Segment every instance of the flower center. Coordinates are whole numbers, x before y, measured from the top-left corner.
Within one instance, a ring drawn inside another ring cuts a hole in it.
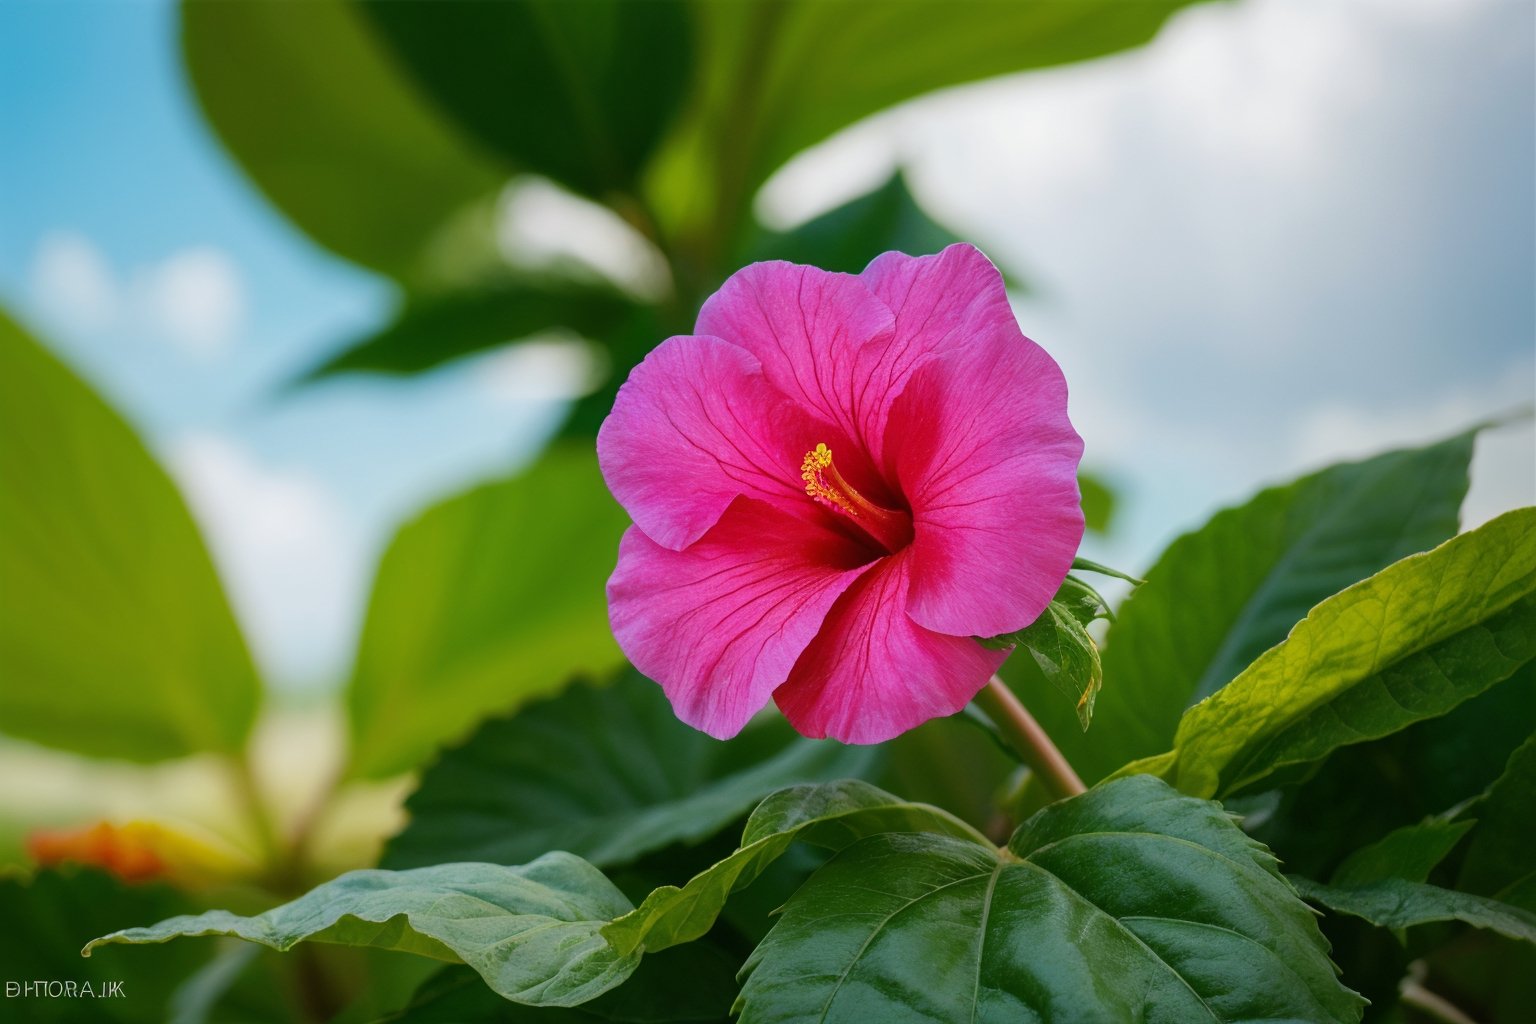
[[[816,501],[851,519],[867,534],[889,552],[899,551],[911,542],[913,535],[912,518],[907,512],[885,508],[868,500],[844,479],[833,464],[833,454],[827,446],[819,443],[814,449],[806,453],[802,465],[802,476],[807,494]]]

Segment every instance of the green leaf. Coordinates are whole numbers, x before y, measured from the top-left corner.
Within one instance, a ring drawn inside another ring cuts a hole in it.
[[[511,165],[532,170],[595,197],[633,189],[637,175],[682,101],[692,68],[692,36],[687,4],[678,0],[593,0],[575,5],[554,0],[523,0],[511,3],[439,4],[358,4],[401,63],[450,120]]]
[[[709,931],[731,893],[750,884],[773,861],[782,855],[796,839],[834,850],[871,834],[893,831],[921,831],[938,833],[993,849],[987,839],[961,820],[935,807],[907,802],[868,784],[853,779],[829,784],[800,786],[779,791],[763,801],[748,820],[739,850],[692,878],[683,888],[669,886],[656,889],[635,911],[613,922],[602,933],[624,955],[640,949],[652,952],[694,940]]]
[[[1155,779],[1138,777],[1115,781],[1043,810],[1019,828],[1005,852],[936,835],[878,834],[846,847],[796,894],[767,938],[752,955],[738,1008],[741,1024],[811,1020],[839,1022],[1082,1020],[1185,1024],[1196,1021],[1357,1021],[1364,1001],[1339,983],[1313,915],[1279,874],[1268,851],[1242,834],[1218,805],[1182,796]]]
[[[1317,761],[1338,747],[1388,735],[1416,721],[1439,715],[1503,680],[1536,656],[1536,507],[1510,512],[1425,554],[1411,556],[1316,606],[1283,643],[1270,650],[1225,688],[1188,711],[1179,725],[1173,752],[1142,763],[1193,795],[1221,795],[1249,787],[1284,767]]]
[[[204,751],[232,753],[243,749],[261,694],[254,667],[202,540],[176,488],[126,423],[71,372],[0,311],[0,516],[0,717],[0,728],[12,736],[95,756],[152,762]]]
[[[661,687],[630,669],[612,686],[573,685],[552,699],[482,724],[465,745],[448,751],[424,773],[419,787],[406,803],[412,821],[387,847],[381,866],[399,869],[459,859],[519,864],[553,848],[574,853],[601,867],[624,864],[674,843],[694,843],[712,835],[739,818],[771,792],[788,785],[861,774],[872,760],[872,750],[798,738],[781,719],[760,720],[732,741],[720,742],[678,721]]]
[[[618,539],[628,520],[607,493],[590,447],[556,447],[523,475],[477,488],[434,507],[401,530],[384,555],[374,587],[348,694],[352,746],[350,771],[354,777],[384,777],[415,768],[441,743],[457,739],[486,714],[552,691],[576,673],[602,674],[622,663],[608,627],[604,583],[615,562]]]
[[[1291,881],[1304,898],[1336,912],[1359,917],[1384,928],[1403,929],[1421,924],[1456,920],[1519,940],[1536,943],[1536,914],[1484,897],[1399,878],[1389,878],[1360,885],[1327,885],[1292,876]]]
[[[569,854],[555,852],[522,867],[469,863],[449,864],[401,872],[370,870],[349,872],[284,905],[249,918],[219,910],[170,918],[152,926],[114,932],[91,941],[82,952],[87,956],[102,945],[159,943],[183,936],[230,935],[285,952],[306,941],[397,950],[471,966],[499,995],[514,1002],[558,1006],[577,1005],[621,983],[638,966],[639,954],[619,954],[598,934],[602,923],[631,909],[629,902],[596,868]]]
[[[933,254],[962,239],[930,218],[913,197],[904,174],[899,170],[877,188],[786,232],[761,231],[748,247],[740,262],[779,260],[814,265],[830,271],[858,273],[873,259],[886,251],[898,251],[913,255]],[[1010,287],[1020,289],[1020,281],[1008,274]]]
[[[1089,728],[1103,676],[1098,647],[1085,628],[1086,621],[1082,616],[1086,596],[1098,597],[1089,588],[1086,595],[1079,580],[1065,585],[1070,605],[1059,599],[1051,601],[1034,623],[1022,630],[985,640],[985,645],[991,647],[1018,647],[1030,657],[1043,676],[1071,701],[1079,724],[1084,731]]]
[[[189,76],[204,115],[222,142],[265,195],[312,239],[341,256],[404,281],[439,280],[453,275],[444,263],[468,258],[462,248],[493,250],[491,200],[509,172],[460,136],[404,77],[358,7],[343,0],[316,0],[300,5],[200,1],[182,4],[182,47]]]
[[[1457,887],[1509,900],[1536,913],[1536,858],[1532,852],[1532,823],[1536,821],[1536,736],[1532,736],[1512,754],[1504,772],[1492,785],[1473,811],[1477,821],[1458,880]]]
[[[599,340],[620,325],[633,310],[633,302],[609,285],[571,281],[509,280],[490,286],[409,298],[388,325],[344,346],[338,353],[305,374],[301,380],[313,380],[351,372],[410,374],[431,369],[450,360],[558,328]]]
[[[1456,534],[1459,508],[1467,489],[1474,434],[1470,432],[1424,448],[1395,451],[1361,462],[1334,466],[1281,487],[1264,490],[1244,505],[1217,513],[1207,524],[1173,542],[1122,606],[1104,641],[1103,665],[1110,692],[1098,704],[1093,732],[1084,737],[1064,711],[1029,697],[1039,684],[1026,665],[1008,664],[1002,669],[1086,782],[1103,778],[1125,762],[1169,749],[1185,708],[1223,687],[1262,652],[1280,642],[1309,609],[1334,593],[1411,554],[1431,548]]]
[[[1109,482],[1100,475],[1079,471],[1078,480],[1086,530],[1104,535],[1109,532],[1118,504],[1117,497]]]
[[[1363,885],[1390,878],[1395,878],[1417,883],[1425,882],[1434,868],[1438,866],[1474,825],[1473,821],[1455,821],[1437,818],[1395,830],[1376,842],[1351,854],[1334,873],[1330,884],[1346,886]]]

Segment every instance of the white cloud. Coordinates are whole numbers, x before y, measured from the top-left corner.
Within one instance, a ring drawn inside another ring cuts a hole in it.
[[[226,252],[210,246],[199,246],[182,250],[147,268],[135,278],[135,290],[140,298],[147,326],[190,354],[204,358],[224,352],[235,338],[245,319],[246,305],[244,289],[238,270]]]
[[[172,345],[195,358],[207,359],[224,353],[243,329],[247,308],[244,284],[236,264],[226,252],[213,246],[191,246],[174,252],[163,260],[117,271],[91,239],[75,231],[59,230],[44,235],[33,257],[30,278],[31,296],[42,316],[67,333],[129,332]]]
[[[31,267],[30,290],[43,315],[69,329],[80,331],[100,330],[115,321],[119,310],[118,286],[103,254],[88,238],[76,232],[60,230],[48,233],[40,241]]]
[[[240,620],[264,671],[280,685],[302,685],[344,669],[357,628],[368,573],[367,560],[341,506],[323,484],[305,473],[264,465],[234,441],[217,434],[188,435],[170,445],[167,460],[204,532]]]

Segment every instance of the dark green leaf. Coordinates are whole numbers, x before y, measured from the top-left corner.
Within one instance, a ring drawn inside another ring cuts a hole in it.
[[[1127,761],[1167,750],[1186,707],[1224,686],[1262,652],[1280,642],[1310,608],[1336,592],[1413,553],[1429,549],[1456,534],[1459,507],[1467,491],[1472,432],[1420,449],[1395,451],[1361,462],[1334,466],[1287,485],[1263,491],[1245,505],[1218,513],[1205,526],[1176,540],[1146,574],[1148,580],[1124,602],[1106,638],[1102,661],[1110,692],[1099,704],[1092,733],[1082,736],[1060,709],[1042,705],[1035,712],[1085,781],[1100,779]],[[1002,670],[1032,707],[1046,702],[1028,700],[1038,683],[1014,664]]]
[[[1082,594],[1073,587],[1068,595],[1071,605],[1054,599],[1035,622],[1023,630],[984,641],[990,647],[1017,646],[1014,658],[1028,656],[1043,676],[1071,701],[1080,727],[1086,731],[1092,719],[1096,699],[1102,684],[1103,676],[1098,647],[1085,628],[1086,621],[1081,617]]]
[[[295,5],[201,0],[182,4],[182,44],[188,72],[204,114],[223,143],[266,196],[316,242],[351,260],[406,281],[440,280],[454,275],[443,262],[481,256],[464,248],[491,250],[492,216],[490,200],[508,176],[505,169],[467,143],[405,79],[359,10],[345,0],[317,0]]]
[[[1458,881],[1458,887],[1507,900],[1536,913],[1536,853],[1533,849],[1533,825],[1536,821],[1536,736],[1532,736],[1511,755],[1505,770],[1471,812],[1477,820]]]
[[[1454,821],[1442,819],[1431,820],[1395,830],[1371,845],[1357,850],[1340,865],[1330,881],[1334,885],[1350,886],[1367,884],[1386,879],[1395,878],[1417,883],[1425,882],[1434,868],[1440,864],[1473,825],[1472,821]]]
[[[1292,876],[1291,880],[1304,898],[1334,911],[1359,917],[1385,928],[1402,929],[1427,923],[1456,920],[1526,942],[1536,942],[1536,914],[1484,897],[1398,878],[1390,878],[1358,885],[1327,885]]]
[[[788,785],[861,774],[872,761],[872,750],[798,738],[779,718],[757,722],[732,741],[720,742],[678,721],[660,686],[628,669],[613,686],[574,685],[552,699],[482,725],[465,745],[448,751],[424,773],[419,787],[406,803],[412,821],[387,847],[382,866],[399,869],[459,859],[519,864],[553,848],[572,852],[601,867],[623,864],[676,842],[696,843],[738,819],[769,793]]]
[[[381,777],[415,768],[441,743],[457,739],[488,712],[506,710],[529,698],[549,693],[576,673],[603,674],[622,662],[607,623],[604,581],[611,571],[626,518],[607,493],[590,447],[556,447],[523,475],[478,488],[432,508],[401,530],[386,552],[374,586],[348,696],[352,739],[351,772],[360,777]]]
[[[513,166],[529,169],[595,197],[631,190],[650,152],[680,105],[692,71],[692,34],[687,5],[679,0],[588,0],[577,5],[556,0],[521,0],[501,3],[414,3],[358,4],[403,65],[447,117]]]
[[[849,780],[843,782],[795,787],[779,791],[762,802],[748,821],[739,850],[679,887],[657,888],[635,911],[613,922],[603,932],[616,949],[625,954],[641,949],[652,952],[694,940],[709,931],[731,893],[750,884],[773,861],[782,855],[796,839],[836,850],[867,835],[892,831],[921,831],[938,833],[993,849],[987,839],[965,823],[938,808],[907,802],[866,783]]]
[[[874,258],[887,251],[899,251],[915,256],[935,253],[962,239],[932,220],[914,200],[903,174],[899,170],[880,187],[786,232],[763,231],[752,243],[740,261],[779,260],[814,265],[830,271],[858,273]],[[1021,282],[1008,274],[1010,287],[1020,290]]]
[[[296,900],[253,917],[242,917],[222,910],[171,918],[152,926],[115,932],[90,941],[82,952],[87,956],[102,945],[160,943],[182,936],[230,935],[285,951],[306,941],[389,949],[469,965],[500,995],[515,1002],[557,1006],[578,1005],[623,982],[639,963],[639,953],[618,954],[598,933],[603,923],[632,909],[628,901],[597,869],[574,856],[557,851],[519,868],[464,862],[402,872],[352,871],[320,886]]]
[[[1225,688],[1190,710],[1181,720],[1172,752],[1126,768],[1155,771],[1193,795],[1212,796],[1240,791],[1286,767],[1319,760],[1338,747],[1385,736],[1420,720],[1440,715],[1503,680],[1536,657],[1536,508],[1512,511],[1425,554],[1411,556],[1316,606],[1282,643],[1266,653]]]
[[[244,745],[261,697],[256,672],[200,535],[173,483],[126,424],[80,380],[0,311],[0,504],[0,729],[11,735],[91,755],[149,762],[205,751],[236,752]]]
[[[630,316],[634,302],[610,286],[567,281],[515,280],[477,289],[434,294],[408,301],[388,325],[344,346],[338,353],[303,376],[306,381],[357,371],[399,374],[420,373],[455,358],[559,328],[600,340]]]
[[[791,900],[775,928],[752,956],[739,1005],[741,1024],[811,1020],[862,1022],[1078,1020],[1163,1022],[1358,1021],[1363,1001],[1339,983],[1313,916],[1278,873],[1268,851],[1242,834],[1218,805],[1182,796],[1154,779],[1139,777],[1111,782],[1039,813],[1018,830],[1005,852],[936,835],[880,834],[847,846]]]

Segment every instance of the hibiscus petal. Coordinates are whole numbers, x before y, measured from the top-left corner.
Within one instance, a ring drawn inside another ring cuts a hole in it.
[[[735,735],[781,685],[837,598],[864,570],[870,556],[859,545],[812,518],[798,518],[757,500],[737,499],[709,532],[683,552],[659,546],[636,527],[628,530],[621,541],[618,564],[608,586],[611,627],[621,648],[640,672],[661,683],[679,719],[719,739]]]
[[[916,257],[890,251],[871,261],[859,278],[895,315],[894,335],[888,344],[862,348],[856,367],[861,384],[855,391],[855,415],[875,463],[889,470],[882,449],[891,407],[913,371],[927,356],[975,344],[1000,341],[1019,343],[1024,340],[1009,304],[1002,276],[989,259],[973,246],[957,242],[935,255]]]
[[[988,650],[971,638],[934,633],[912,621],[905,611],[912,562],[907,551],[881,560],[846,590],[827,616],[824,625],[796,663],[788,681],[774,692],[773,698],[797,730],[810,737],[832,737],[846,743],[879,743],[931,719],[957,713],[982,689],[1007,656],[1007,652]]]
[[[857,353],[867,345],[888,346],[894,326],[893,314],[857,277],[784,262],[764,262],[748,266],[730,277],[702,308],[696,326],[698,333],[719,337],[748,350],[761,361],[765,375],[780,390],[855,438],[863,436],[855,416],[855,392],[863,385]]]
[[[959,635],[993,636],[1028,626],[1048,604],[1070,568],[1085,528],[1075,475],[1084,445],[1068,420],[1066,383],[1054,359],[1025,338],[1017,343],[989,342],[933,357],[916,370],[894,405],[886,442],[913,515],[912,582],[908,612],[916,622],[936,631]]]
[[[782,504],[807,504],[800,472],[804,454],[829,432],[768,382],[757,359],[746,350],[712,337],[674,337],[659,345],[630,373],[596,439],[599,463],[610,491],[651,540],[674,551],[690,545],[711,528],[736,496],[747,496]]]

